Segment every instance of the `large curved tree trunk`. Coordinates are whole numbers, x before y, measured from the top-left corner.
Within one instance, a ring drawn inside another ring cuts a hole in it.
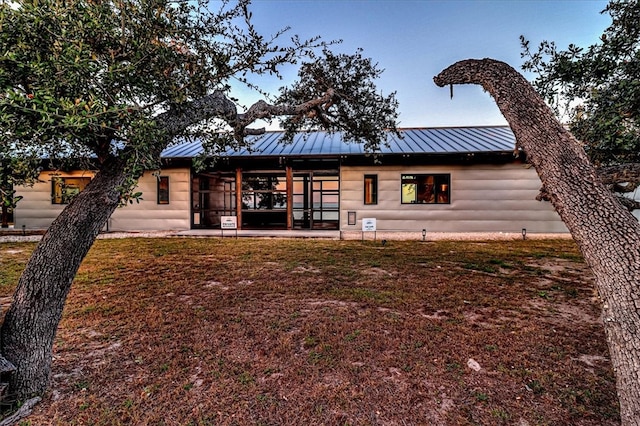
[[[53,343],[71,285],[82,262],[101,230],[120,202],[120,189],[128,178],[139,178],[127,170],[129,156],[134,154],[125,149],[118,157],[112,157],[101,166],[100,171],[60,214],[50,226],[30,258],[19,280],[13,299],[0,330],[0,354],[17,368],[10,382],[9,393],[20,401],[44,393],[48,385],[51,366]],[[275,107],[260,101],[250,109],[251,114],[238,115],[235,104],[220,91],[215,92],[184,105],[180,109],[166,111],[158,115],[155,120],[164,135],[148,146],[147,154],[149,158],[159,159],[161,152],[175,136],[191,125],[212,116],[225,117],[233,123],[239,136],[246,133],[244,127],[256,119],[274,114],[294,114],[316,106],[313,102],[290,108]],[[134,164],[136,171],[142,165]]]
[[[526,80],[508,64],[489,59],[461,61],[447,68],[433,79],[438,86],[458,84],[479,84],[492,95],[515,135],[517,146],[526,152],[528,160],[537,170],[549,199],[573,236],[595,276],[598,290],[603,301],[604,326],[616,378],[623,425],[640,425],[640,224],[614,197],[604,185],[589,161],[581,145],[555,118],[552,112]]]
[[[111,163],[105,165],[84,190],[76,196],[51,225],[36,248],[20,278],[13,298],[13,302],[6,315],[0,332],[2,355],[13,363],[17,369],[10,384],[10,392],[20,400],[42,394],[48,385],[51,363],[53,342],[71,284],[83,259],[91,247],[100,231],[119,203],[120,195],[117,189],[123,184],[125,177],[123,160],[114,159]]]
[[[111,157],[101,166],[100,170],[83,191],[78,194],[53,222],[32,254],[19,280],[12,302],[0,331],[0,354],[16,366],[16,371],[12,377],[8,392],[20,401],[36,395],[42,395],[48,386],[51,366],[53,344],[66,299],[77,271],[100,231],[119,204],[121,196],[120,189],[128,178],[138,179],[127,169],[129,157],[134,154],[125,149],[118,157]],[[155,123],[163,129],[164,136],[148,146],[148,157],[157,159],[175,134],[179,133],[192,124],[214,115],[226,115],[235,116],[235,104],[227,99],[222,92],[217,91],[176,110],[170,110],[159,115]],[[137,170],[141,164],[133,164]]]

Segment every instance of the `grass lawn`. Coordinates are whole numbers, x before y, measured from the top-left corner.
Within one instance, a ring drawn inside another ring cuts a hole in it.
[[[566,425],[613,425],[619,423],[615,385],[592,278],[572,240],[542,240],[475,242],[388,242],[384,247],[378,242],[265,239],[138,239],[98,240],[83,264],[74,283],[57,336],[50,391],[23,425]],[[33,243],[1,243],[0,293],[5,310],[22,267],[34,247]]]

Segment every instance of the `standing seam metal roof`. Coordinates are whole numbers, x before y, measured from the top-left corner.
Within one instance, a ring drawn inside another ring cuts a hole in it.
[[[484,126],[478,127],[420,128],[400,129],[402,139],[390,132],[387,139],[388,146],[381,145],[380,154],[452,154],[502,152],[512,152],[515,148],[515,138],[509,126]],[[251,152],[245,148],[237,150],[228,150],[219,156],[226,157],[314,156],[341,155],[362,155],[367,153],[364,149],[364,143],[345,142],[340,132],[333,133],[323,132],[301,132],[295,135],[291,143],[282,142],[284,132],[270,132],[263,135],[250,137],[247,141],[254,143]],[[202,154],[202,144],[196,141],[173,144],[161,153],[163,158],[192,158]]]

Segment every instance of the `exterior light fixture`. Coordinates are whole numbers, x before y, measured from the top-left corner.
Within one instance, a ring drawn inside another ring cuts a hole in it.
[[[22,233],[24,237],[26,234],[26,226],[24,223],[22,226]]]
[[[522,234],[523,240],[526,240],[526,236],[527,232],[526,228],[522,228]]]
[[[422,241],[425,241],[426,235],[426,231],[427,233],[426,229],[422,229]]]

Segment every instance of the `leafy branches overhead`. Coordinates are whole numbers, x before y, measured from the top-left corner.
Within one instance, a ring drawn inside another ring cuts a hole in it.
[[[53,159],[72,156],[96,158],[98,169],[111,158],[126,156],[133,175],[144,169],[157,167],[158,153],[175,138],[195,135],[209,142],[209,146],[219,150],[229,143],[244,143],[244,135],[265,132],[249,126],[258,119],[288,116],[285,126],[288,131],[301,127],[319,126],[332,130],[344,130],[350,139],[364,139],[373,147],[385,138],[381,129],[395,128],[395,99],[377,94],[373,81],[382,72],[359,52],[352,56],[330,54],[326,44],[316,37],[304,41],[295,36],[285,41],[286,28],[269,37],[263,36],[251,21],[250,1],[223,1],[115,0],[100,2],[89,0],[23,0],[15,3],[0,2],[0,126],[3,130],[0,142],[19,156],[27,152]],[[258,89],[250,77],[265,75],[280,78],[280,66],[297,63],[303,57],[311,59],[301,67],[300,80],[292,89],[284,89],[274,106],[261,101],[240,113],[231,93],[231,78]],[[321,47],[325,49],[321,58],[315,50]]]
[[[522,69],[535,72],[534,86],[558,113],[566,113],[573,133],[586,144],[585,148],[593,162],[598,166],[640,162],[640,130],[638,126],[640,117],[640,2],[636,0],[612,0],[603,12],[611,16],[612,22],[602,35],[599,42],[585,49],[571,44],[566,50],[559,50],[554,42],[543,41],[536,50],[532,50],[529,41],[521,37],[522,57],[526,59]]]
[[[302,104],[318,99],[323,100],[311,106],[305,114],[291,117],[282,123],[290,137],[300,126],[310,128],[318,126],[331,131],[344,130],[346,139],[356,141],[364,139],[367,148],[376,149],[380,142],[385,140],[384,130],[395,130],[397,102],[393,93],[386,97],[378,93],[373,82],[383,71],[368,58],[363,58],[361,49],[354,55],[337,55],[324,48],[322,57],[311,56],[311,61],[302,65],[299,74],[299,80],[290,88],[283,88],[279,103]]]
[[[358,53],[351,60],[346,56],[334,56],[325,50],[325,59],[314,56],[317,49],[328,46],[318,39],[282,41],[286,29],[266,38],[251,23],[250,1],[180,0],[19,0],[0,4],[0,158],[90,158],[97,173],[50,225],[19,280],[13,301],[0,330],[2,355],[17,367],[8,394],[23,398],[44,393],[50,376],[52,346],[66,297],[81,262],[120,201],[135,198],[136,180],[144,171],[157,168],[161,151],[176,139],[193,136],[203,137],[208,149],[223,150],[228,143],[243,144],[250,142],[245,136],[266,131],[251,125],[260,118],[296,117],[300,126],[311,126],[314,110],[318,124],[331,130],[345,130],[348,137],[365,139],[372,147],[384,140],[384,127],[394,128],[395,100],[377,95],[372,81],[380,72]],[[311,59],[301,72],[301,82],[294,86],[295,96],[282,96],[275,105],[261,100],[242,112],[231,94],[233,78],[257,88],[253,76],[281,77],[279,67],[297,62],[304,57]],[[311,64],[315,59],[324,66],[316,68]]]
[[[116,0],[111,2],[71,1],[20,2],[18,8],[12,8],[5,3],[1,6],[2,48],[0,83],[3,90],[1,124],[11,130],[6,136],[29,145],[38,140],[54,154],[80,151],[87,147],[100,158],[106,157],[114,147],[110,143],[115,140],[134,143],[139,148],[158,136],[146,129],[150,136],[141,138],[140,126],[158,113],[202,96],[216,89],[224,89],[228,79],[241,68],[261,72],[268,60],[258,57],[254,50],[263,48],[263,56],[275,51],[257,40],[253,30],[239,27],[236,22],[246,17],[246,0],[232,6],[224,1],[217,13],[210,13],[205,3],[191,2],[170,2],[163,0]]]

